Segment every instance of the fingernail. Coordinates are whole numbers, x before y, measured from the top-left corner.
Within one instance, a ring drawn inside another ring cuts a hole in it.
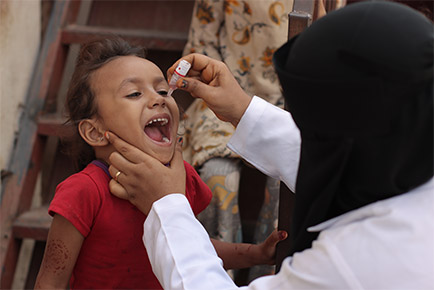
[[[287,237],[287,233],[284,231],[279,231],[278,236],[279,234],[279,239],[282,240],[286,238]]]
[[[187,88],[188,86],[188,82],[187,81],[183,79],[182,81],[181,88]]]
[[[105,130],[104,135],[107,140],[109,140],[109,135],[108,131],[106,131]]]
[[[179,137],[178,140],[178,144],[179,142],[182,146],[183,142],[183,137]]]

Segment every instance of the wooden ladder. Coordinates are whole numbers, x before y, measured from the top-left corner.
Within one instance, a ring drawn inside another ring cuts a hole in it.
[[[0,254],[1,278],[0,289],[10,289],[12,284],[23,239],[36,240],[25,288],[32,288],[40,265],[51,220],[47,210],[57,184],[74,172],[71,160],[62,153],[62,147],[59,140],[63,133],[62,125],[64,121],[61,114],[64,100],[64,84],[71,70],[71,59],[74,59],[80,44],[105,36],[118,35],[133,44],[143,46],[148,50],[148,59],[154,62],[165,72],[170,65],[181,56],[187,39],[194,1],[185,0],[145,1],[94,1],[60,0],[54,2],[49,23],[41,46],[37,62],[29,89],[24,113],[20,121],[20,130],[8,170],[10,174],[4,178],[1,195],[1,245]],[[38,208],[31,208],[39,177],[41,181],[42,206]],[[177,90],[177,100],[184,109],[191,101],[190,96]]]

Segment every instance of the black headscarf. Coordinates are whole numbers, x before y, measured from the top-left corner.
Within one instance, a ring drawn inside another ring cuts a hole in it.
[[[291,39],[274,54],[274,64],[282,86],[287,106],[301,132],[302,141],[300,162],[296,185],[296,199],[291,234],[293,241],[290,254],[309,248],[318,234],[307,232],[307,228],[347,212],[377,201],[405,193],[429,180],[433,175],[433,24],[419,12],[403,5],[390,2],[371,1],[353,4],[333,12],[320,19],[298,36]]]

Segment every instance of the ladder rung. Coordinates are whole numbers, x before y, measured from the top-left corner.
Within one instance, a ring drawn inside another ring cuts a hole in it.
[[[48,232],[51,224],[52,218],[48,213],[48,206],[41,206],[43,207],[36,208],[26,212],[19,216],[13,223],[13,229],[12,229],[14,237],[19,238],[26,238],[44,241],[47,239]]]
[[[188,34],[183,32],[173,32],[152,30],[132,29],[124,29],[103,27],[76,25],[78,24],[71,24],[64,28],[62,32],[62,43],[68,44],[79,43],[83,43],[109,36],[116,35],[121,37],[133,44],[143,46],[147,49],[154,49],[170,51],[182,51],[187,40]]]
[[[56,136],[60,137],[65,136],[69,133],[71,132],[72,128],[69,128],[64,125],[65,119],[55,114],[49,114],[45,115],[41,115],[38,119],[38,132],[40,135],[51,136]]]

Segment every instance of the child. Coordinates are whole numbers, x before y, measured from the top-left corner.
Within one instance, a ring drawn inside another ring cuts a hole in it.
[[[143,50],[129,46],[124,40],[116,38],[89,43],[81,49],[69,88],[66,103],[68,122],[75,127],[77,137],[76,160],[83,170],[67,179],[57,187],[55,196],[49,208],[49,213],[53,218],[43,259],[36,283],[35,288],[134,289],[162,289],[153,273],[142,240],[144,215],[131,204],[110,194],[109,189],[108,156],[115,150],[104,137],[105,130],[113,132],[129,143],[167,164],[171,160],[175,150],[179,117],[179,111],[175,100],[167,95],[169,87],[160,68],[144,58]],[[215,249],[221,256],[226,267],[249,267],[256,264],[272,264],[276,243],[287,235],[276,231],[261,245],[233,244],[214,241]],[[186,195],[195,214],[200,213],[210,202],[211,192],[190,165],[185,162],[186,176]]]

